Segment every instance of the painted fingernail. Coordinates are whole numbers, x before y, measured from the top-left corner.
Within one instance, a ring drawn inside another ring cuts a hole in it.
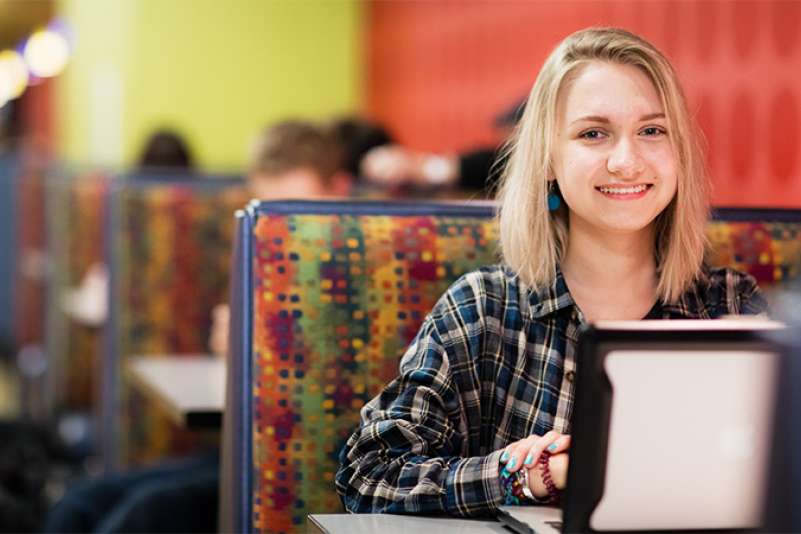
[[[551,452],[555,451],[557,448],[557,443],[553,443],[546,449]]]
[[[500,459],[501,462],[506,462],[509,458],[509,453],[505,451],[504,451]]]
[[[533,454],[531,453],[529,453],[524,462],[525,465],[531,465],[533,462]]]
[[[513,469],[516,463],[516,458],[512,457],[508,462],[507,464],[507,468],[509,469]]]

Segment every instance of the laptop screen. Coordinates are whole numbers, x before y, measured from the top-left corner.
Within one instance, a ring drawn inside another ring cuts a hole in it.
[[[748,529],[760,526],[772,432],[775,383],[777,379],[778,349],[761,335],[778,324],[762,321],[731,328],[730,321],[695,321],[686,329],[672,321],[639,321],[636,325],[607,323],[585,329],[579,338],[571,462],[565,501],[565,531],[728,529]]]

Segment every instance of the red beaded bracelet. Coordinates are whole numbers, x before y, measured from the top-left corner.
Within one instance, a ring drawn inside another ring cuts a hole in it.
[[[560,493],[552,478],[549,466],[549,461],[551,453],[547,451],[543,451],[539,457],[538,462],[541,472],[541,479],[548,492],[549,500],[550,503],[557,503],[560,497]]]

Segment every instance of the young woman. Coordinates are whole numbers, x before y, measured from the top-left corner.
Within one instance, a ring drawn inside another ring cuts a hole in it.
[[[522,119],[509,146],[509,157],[498,195],[503,264],[470,273],[455,283],[435,306],[402,359],[399,376],[361,410],[362,423],[343,449],[336,484],[347,508],[353,512],[446,513],[462,516],[490,513],[501,504],[556,501],[566,481],[577,331],[581,323],[604,319],[680,318],[701,319],[765,311],[765,302],[752,277],[727,269],[711,269],[704,264],[708,184],[697,135],[675,72],[662,54],[642,38],[622,30],[600,28],[580,31],[566,38],[548,57],[534,84]]]

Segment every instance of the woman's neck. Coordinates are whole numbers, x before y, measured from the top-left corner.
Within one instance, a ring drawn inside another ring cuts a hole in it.
[[[573,299],[589,321],[604,319],[642,319],[655,303],[657,278],[654,251],[654,234],[653,225],[641,232],[607,233],[594,229],[585,231],[580,224],[571,224],[566,254],[561,264],[562,271]]]

